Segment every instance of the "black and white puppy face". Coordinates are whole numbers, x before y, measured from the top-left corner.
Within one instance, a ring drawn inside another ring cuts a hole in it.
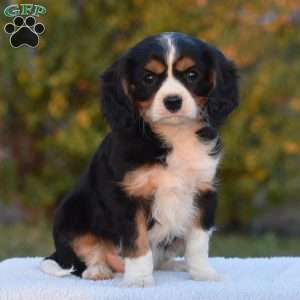
[[[103,82],[102,89],[103,111],[110,124],[114,128],[132,126],[141,116],[146,122],[155,123],[179,124],[190,120],[204,120],[214,126],[219,126],[238,103],[238,93],[236,75],[233,64],[229,61],[216,49],[201,41],[180,33],[166,33],[156,36],[148,37],[131,49],[111,66],[102,76]]]

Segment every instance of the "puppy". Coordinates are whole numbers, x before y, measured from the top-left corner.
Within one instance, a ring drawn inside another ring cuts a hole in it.
[[[124,285],[129,286],[150,286],[153,282],[153,269],[168,269],[176,267],[173,257],[181,253],[185,254],[184,267],[194,280],[218,280],[218,275],[208,262],[209,238],[213,228],[217,202],[216,171],[221,155],[221,141],[218,132],[219,127],[238,104],[239,98],[236,72],[233,63],[226,59],[220,51],[204,42],[180,33],[165,33],[148,37],[129,50],[102,74],[102,111],[112,130],[105,138],[76,185],[63,200],[57,210],[54,223],[55,252],[40,264],[44,272],[59,276],[73,274],[92,280],[112,278],[114,271],[124,272]]]

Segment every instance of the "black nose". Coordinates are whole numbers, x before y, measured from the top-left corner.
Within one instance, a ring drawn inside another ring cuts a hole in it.
[[[164,98],[164,104],[167,109],[168,110],[173,113],[177,112],[181,107],[182,105],[182,98],[179,96],[176,95],[172,96],[168,96]]]

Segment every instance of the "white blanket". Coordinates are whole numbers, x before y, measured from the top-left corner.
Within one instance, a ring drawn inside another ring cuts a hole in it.
[[[0,263],[0,300],[19,300],[23,299],[30,300],[108,300],[125,299],[172,300],[182,299],[195,300],[216,300],[237,299],[246,300],[250,299],[291,300],[300,300],[300,258],[276,257],[278,258],[252,258],[248,259],[230,258],[211,258],[211,263],[224,278],[222,282],[197,282],[190,279],[187,273],[179,272],[154,272],[155,286],[148,288],[126,288],[120,286],[121,278],[104,281],[96,281],[84,280],[74,276],[59,278],[42,273],[39,269],[40,258],[15,258],[6,260]]]

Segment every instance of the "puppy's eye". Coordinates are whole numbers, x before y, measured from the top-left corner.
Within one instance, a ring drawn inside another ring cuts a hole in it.
[[[143,77],[143,82],[148,85],[153,85],[151,84],[155,83],[157,77],[152,73],[146,73]]]
[[[197,71],[193,70],[189,71],[185,74],[186,81],[189,83],[192,83],[196,81],[199,77],[199,73]]]

